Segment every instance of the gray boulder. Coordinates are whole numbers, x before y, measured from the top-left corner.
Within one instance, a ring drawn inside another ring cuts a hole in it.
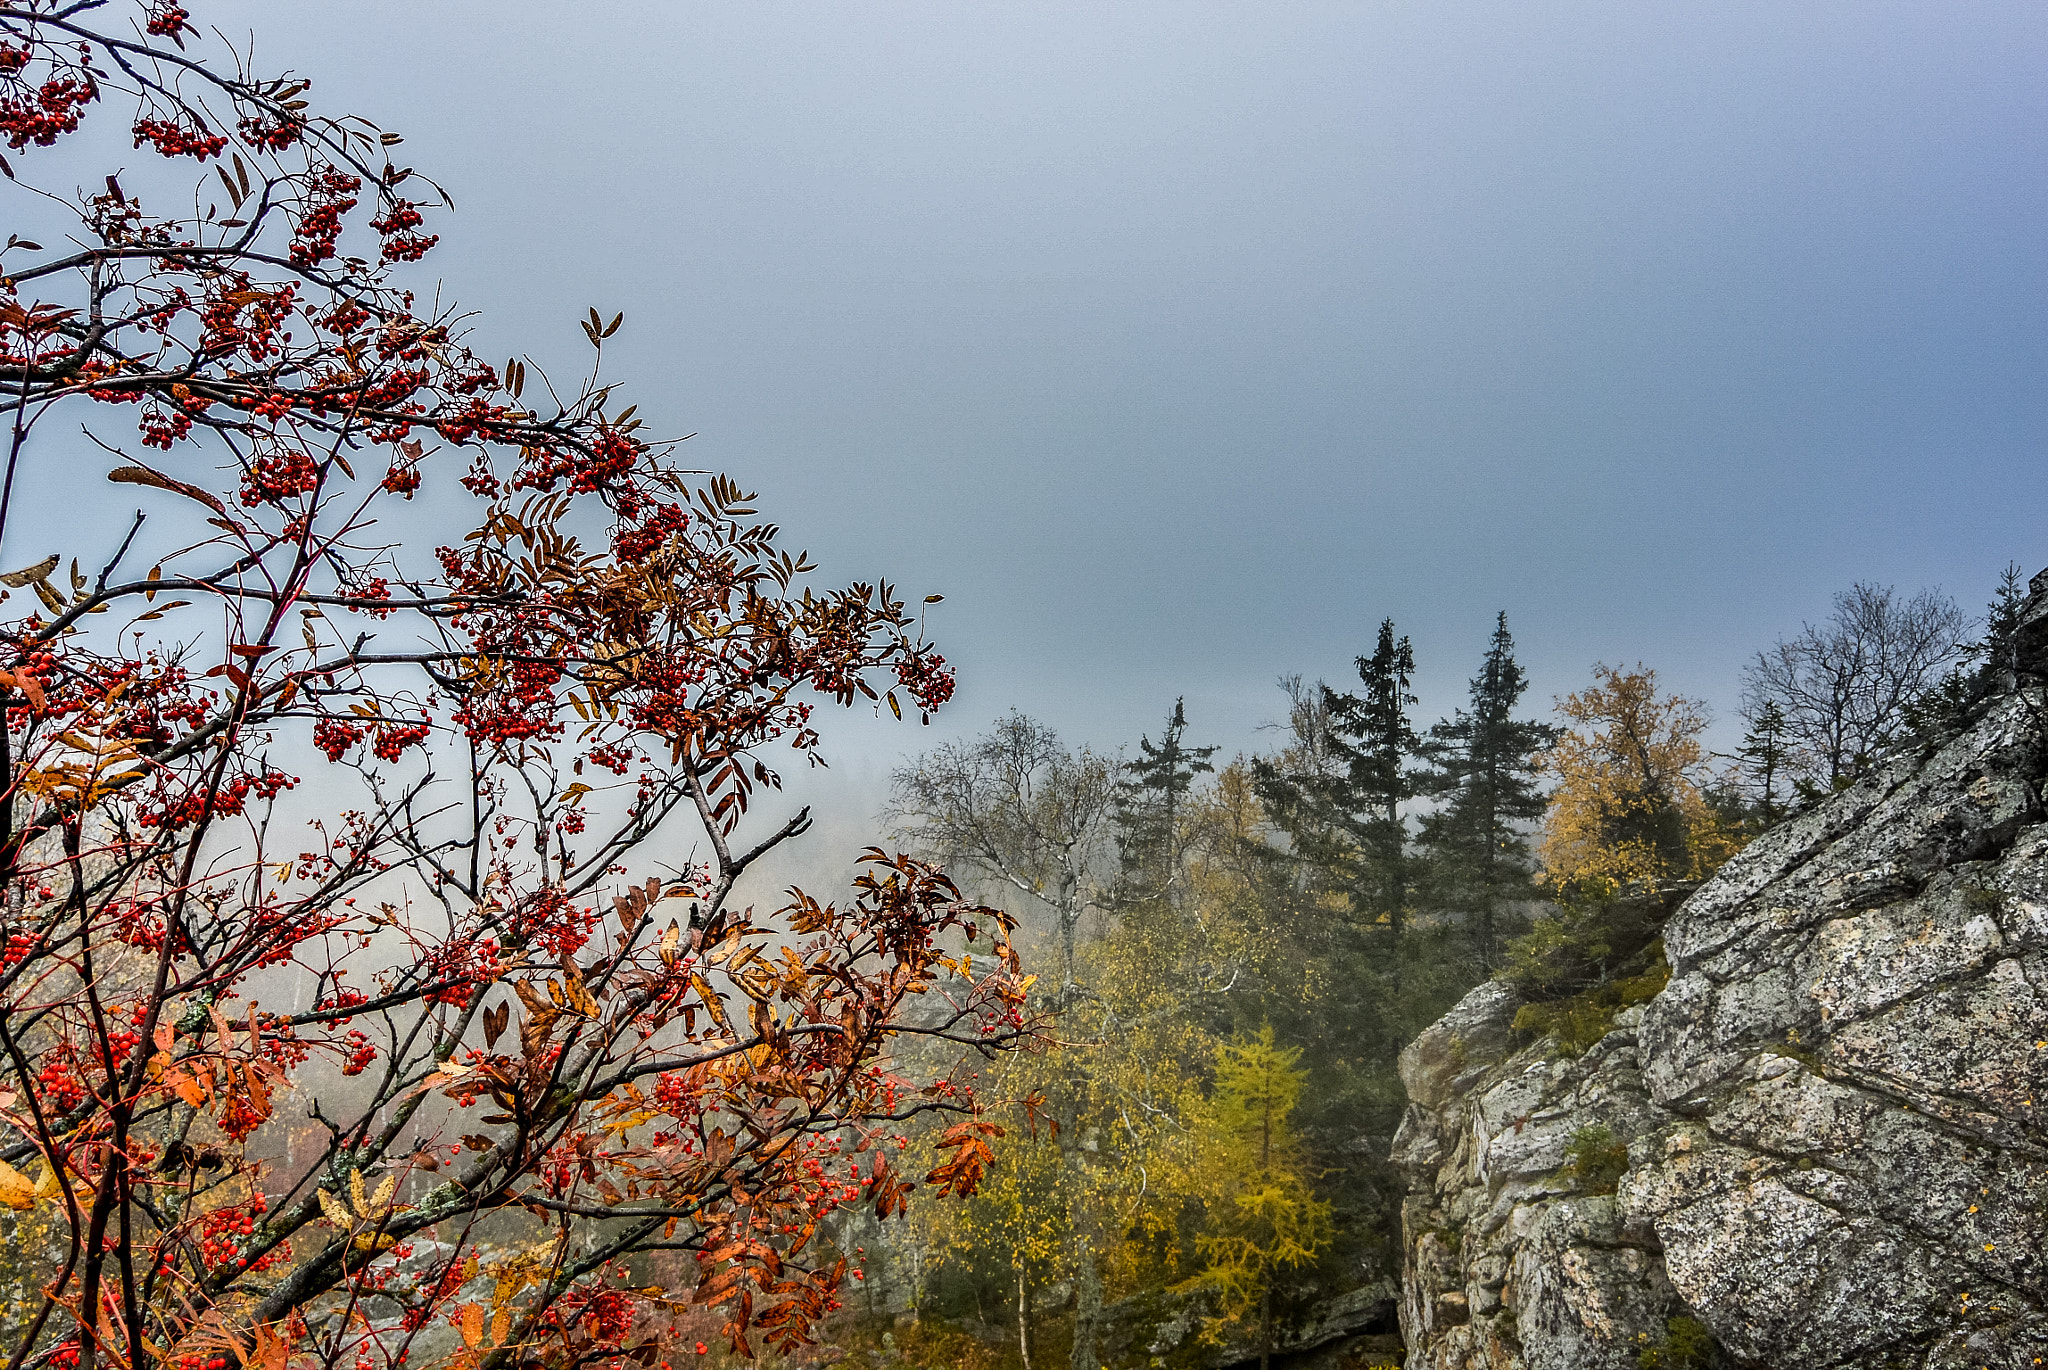
[[[2039,577],[2020,638],[2020,671],[1959,736],[1888,767],[1754,842],[1681,906],[1664,930],[1672,982],[1579,1061],[1554,1060],[1542,1043],[1511,1053],[1512,998],[1501,985],[1481,987],[1407,1050],[1401,1068],[1413,1102],[1395,1152],[1409,1180],[1403,1314],[1412,1367],[1632,1367],[1676,1315],[1697,1319],[1733,1366],[1931,1370],[2048,1365],[2048,829],[2041,796],[2048,760],[2048,585]],[[1629,1158],[1612,1197],[1584,1196],[1558,1175],[1567,1138],[1603,1126]]]

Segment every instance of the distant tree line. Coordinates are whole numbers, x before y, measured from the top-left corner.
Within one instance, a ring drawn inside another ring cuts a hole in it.
[[[981,737],[927,751],[895,772],[888,817],[898,835],[1022,918],[1040,941],[1037,999],[1056,1022],[1061,1049],[997,1064],[1001,1091],[1037,1102],[1034,1128],[1005,1140],[983,1192],[953,1212],[914,1212],[869,1270],[932,1325],[1006,1326],[1011,1363],[1091,1370],[1114,1359],[1105,1339],[1138,1308],[1194,1318],[1203,1338],[1267,1354],[1279,1323],[1326,1297],[1398,1272],[1399,1187],[1384,1158],[1406,1102],[1394,1066],[1400,1047],[1480,981],[1504,976],[1525,1000],[1517,1027],[1578,1052],[1665,982],[1660,928],[1674,905],[1755,834],[1863,775],[1899,748],[1938,740],[1993,684],[2024,590],[2009,570],[1979,634],[1950,598],[1859,583],[1836,597],[1828,617],[1758,653],[1743,672],[1742,742],[1730,756],[1708,750],[1708,707],[1662,688],[1653,668],[1602,664],[1545,719],[1535,716],[1505,613],[1496,617],[1461,706],[1431,723],[1418,718],[1413,641],[1385,619],[1344,687],[1286,676],[1280,746],[1226,762],[1196,741],[1182,700],[1126,754],[1071,747],[1040,722],[1012,712]]]

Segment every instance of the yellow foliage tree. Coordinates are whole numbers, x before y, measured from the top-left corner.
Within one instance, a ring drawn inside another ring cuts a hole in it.
[[[1007,1284],[1014,1308],[1018,1353],[1027,1370],[1039,1361],[1034,1328],[1038,1291],[1054,1280],[1073,1279],[1076,1303],[1074,1364],[1095,1365],[1092,1339],[1105,1291],[1113,1298],[1146,1286],[1154,1288],[1185,1273],[1180,1248],[1180,1218],[1200,1203],[1192,1183],[1199,1170],[1201,1086],[1191,1067],[1210,1051],[1209,1039],[1170,1014],[1115,1026],[1097,1006],[1096,1020],[1070,1009],[1062,1024],[1074,1032],[1056,1052],[1003,1059],[984,1086],[1008,1097],[1037,1099],[1040,1127],[1012,1130],[994,1149],[994,1160],[977,1193],[960,1205],[927,1206],[912,1216],[922,1229],[896,1237],[899,1248],[909,1241],[985,1282]],[[920,1153],[930,1153],[929,1136],[920,1142]]]
[[[1660,695],[1654,671],[1639,664],[1631,670],[1603,665],[1594,667],[1595,684],[1560,701],[1557,709],[1569,725],[1546,756],[1545,767],[1559,782],[1550,800],[1540,852],[1549,884],[1603,892],[1635,887],[1651,889],[1706,877],[1741,844],[1735,829],[1708,802],[1702,788],[1707,780],[1708,755],[1700,739],[1710,719],[1704,706],[1681,695]]]
[[[1276,1046],[1270,1025],[1256,1035],[1219,1046],[1215,1057],[1216,1082],[1204,1113],[1202,1172],[1207,1181],[1207,1224],[1195,1243],[1204,1260],[1200,1272],[1179,1287],[1185,1291],[1205,1291],[1215,1300],[1205,1333],[1213,1341],[1256,1316],[1261,1370],[1266,1370],[1270,1358],[1273,1285],[1280,1274],[1312,1265],[1333,1238],[1330,1204],[1315,1198],[1301,1148],[1288,1123],[1308,1073],[1296,1067],[1301,1050]]]
[[[1048,1132],[1037,1137],[1021,1137],[995,1150],[995,1159],[977,1192],[959,1209],[945,1217],[940,1240],[947,1253],[1006,1267],[1014,1282],[1019,1353],[1025,1370],[1032,1368],[1031,1292],[1057,1265],[1069,1239],[1068,1168],[1057,1140]]]

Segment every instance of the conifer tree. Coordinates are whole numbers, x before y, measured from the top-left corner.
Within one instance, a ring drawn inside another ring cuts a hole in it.
[[[1320,872],[1326,883],[1344,891],[1357,922],[1383,927],[1398,948],[1409,898],[1410,860],[1406,851],[1408,833],[1401,805],[1416,795],[1416,775],[1409,763],[1420,744],[1407,714],[1417,698],[1409,691],[1416,664],[1409,638],[1396,636],[1392,619],[1382,622],[1373,655],[1356,658],[1363,694],[1340,693],[1320,684],[1320,714],[1327,719],[1323,765],[1293,770],[1262,759],[1254,762],[1254,776],[1260,798],[1291,842],[1296,859]]]
[[[1470,680],[1470,706],[1433,726],[1421,751],[1436,767],[1419,781],[1425,791],[1443,798],[1440,808],[1420,823],[1420,843],[1429,859],[1441,891],[1468,912],[1475,955],[1483,971],[1490,973],[1499,963],[1499,914],[1503,905],[1526,893],[1530,875],[1529,846],[1520,825],[1543,816],[1546,800],[1538,785],[1541,752],[1555,741],[1556,730],[1535,720],[1517,720],[1513,715],[1528,682],[1514,657],[1514,642],[1501,611],[1479,673]]]
[[[1963,648],[1960,660],[1945,673],[1941,680],[1910,703],[1905,713],[1909,729],[1925,741],[1943,738],[1963,729],[1984,700],[2016,683],[2019,672],[2019,627],[2029,588],[2017,563],[2008,563],[1986,611],[1984,636]]]
[[[1213,772],[1214,746],[1189,747],[1182,741],[1187,727],[1183,698],[1178,698],[1169,713],[1160,742],[1155,745],[1148,736],[1140,736],[1138,759],[1125,763],[1117,792],[1115,819],[1122,868],[1127,879],[1136,883],[1132,893],[1139,898],[1155,897],[1166,892],[1172,884],[1181,853],[1181,830],[1186,800],[1197,775]]]
[[[1786,778],[1792,771],[1789,742],[1786,737],[1787,721],[1780,703],[1773,699],[1764,701],[1748,713],[1749,726],[1736,753],[1747,775],[1753,799],[1753,819],[1761,827],[1769,827],[1784,817],[1788,810],[1782,800],[1792,789]]]
[[[1216,1057],[1216,1082],[1209,1104],[1205,1169],[1213,1187],[1208,1197],[1208,1229],[1196,1241],[1204,1260],[1202,1271],[1179,1287],[1208,1291],[1216,1300],[1206,1335],[1214,1342],[1227,1327],[1257,1318],[1260,1370],[1266,1370],[1270,1359],[1274,1284],[1279,1275],[1311,1265],[1333,1239],[1330,1205],[1315,1197],[1301,1149],[1289,1121],[1309,1074],[1297,1067],[1301,1049],[1275,1046],[1273,1029],[1266,1025],[1258,1034],[1219,1046]]]
[[[1371,874],[1379,890],[1379,912],[1398,941],[1409,897],[1410,862],[1406,851],[1408,832],[1399,806],[1417,794],[1416,776],[1408,763],[1420,745],[1407,711],[1418,699],[1409,691],[1416,663],[1408,637],[1395,638],[1392,619],[1383,620],[1373,656],[1357,658],[1357,668],[1365,689],[1361,696],[1343,696],[1333,712],[1340,731],[1355,741],[1350,781],[1366,820],[1362,828]]]

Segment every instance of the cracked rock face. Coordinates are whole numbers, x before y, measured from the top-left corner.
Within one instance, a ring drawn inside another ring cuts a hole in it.
[[[1615,1029],[1578,1060],[1557,1060],[1541,1045],[1511,1053],[1509,1027],[1520,1002],[1507,987],[1492,983],[1476,990],[1402,1052],[1400,1067],[1411,1101],[1392,1155],[1411,1183],[1403,1214],[1406,1248],[1401,1319],[1410,1370],[1610,1370],[1634,1370],[1643,1347],[1664,1335],[1667,1319],[1681,1309],[1651,1232],[1630,1229],[1613,1193],[1589,1192],[1606,1186],[1563,1175],[1575,1134],[1602,1128],[1609,1148],[1657,1133],[1672,1117],[1651,1102],[1638,1066],[1638,1009],[1623,1011]]]
[[[1410,1178],[1403,1320],[1412,1368],[1628,1366],[1676,1310],[1700,1320],[1737,1366],[1933,1370],[2048,1365],[2048,824],[2041,789],[2048,772],[2048,596],[2039,577],[2020,648],[2036,672],[1995,700],[1972,728],[1931,754],[1907,758],[1756,840],[1681,906],[1664,931],[1672,982],[1578,1062],[1547,1062],[1540,1047],[1508,1054],[1512,999],[1501,986],[1483,986],[1408,1048],[1401,1066],[1413,1102],[1395,1152]],[[1565,1138],[1596,1122],[1628,1145],[1628,1167],[1610,1198],[1579,1196],[1555,1177]]]

